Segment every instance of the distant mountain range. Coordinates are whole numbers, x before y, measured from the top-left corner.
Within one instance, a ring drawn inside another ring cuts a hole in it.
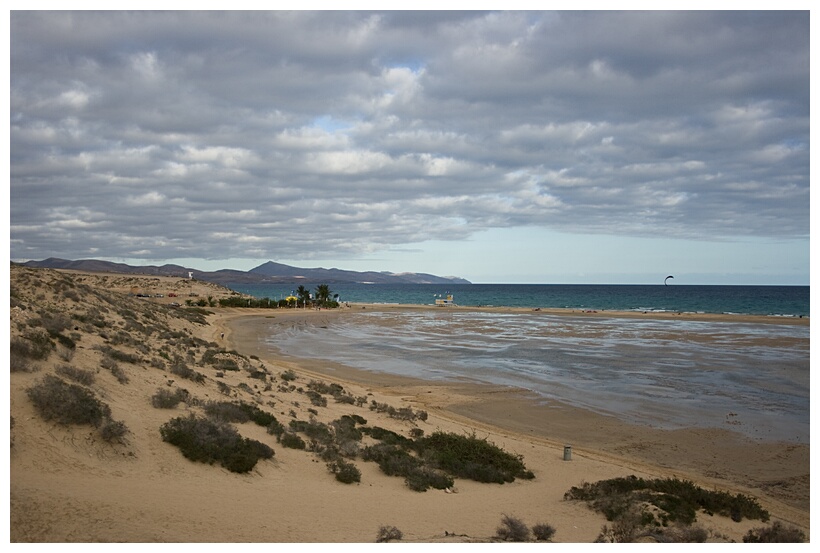
[[[26,266],[57,269],[67,269],[92,272],[102,272],[161,276],[176,276],[186,279],[190,274],[197,279],[226,286],[237,284],[284,283],[315,285],[340,283],[397,284],[471,284],[468,280],[456,277],[444,277],[421,273],[360,272],[337,269],[313,268],[300,268],[269,261],[248,271],[225,269],[210,272],[169,264],[158,266],[136,266],[93,259],[73,261],[55,258],[50,258],[40,261],[29,261],[22,264]]]

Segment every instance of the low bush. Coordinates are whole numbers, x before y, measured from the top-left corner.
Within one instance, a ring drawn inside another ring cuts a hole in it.
[[[521,457],[509,453],[483,439],[479,439],[475,435],[465,436],[452,433],[436,432],[427,437],[422,437],[414,442],[414,447],[421,456],[429,460],[437,467],[455,476],[471,479],[479,482],[496,483],[512,482],[516,478],[531,479],[535,476],[526,469]]]
[[[279,439],[285,431],[284,425],[279,422],[275,420],[269,424],[266,430],[268,434],[274,435]]]
[[[124,436],[127,434],[128,430],[124,422],[111,420],[109,419],[103,423],[100,429],[100,433],[103,439],[108,442],[124,443]]]
[[[284,370],[280,375],[281,379],[287,382],[296,380],[296,374],[291,370]]]
[[[340,459],[328,464],[329,471],[334,474],[337,481],[348,484],[361,481],[361,471],[352,463]]]
[[[33,364],[25,357],[16,353],[12,352],[9,359],[9,368],[11,373],[20,372],[25,373],[37,371],[37,366]]]
[[[658,508],[660,520],[656,520],[654,515],[648,514],[645,524],[654,523],[664,525],[670,522],[680,522],[688,525],[696,520],[696,512],[701,509],[710,514],[720,514],[739,522],[742,518],[768,520],[770,515],[755,499],[741,494],[733,495],[726,492],[705,490],[690,482],[671,478],[647,480],[633,476],[612,479],[593,483],[586,483],[579,487],[572,487],[564,496],[564,500],[584,500],[594,510],[603,513],[607,520],[613,521],[636,505],[651,504]]]
[[[205,381],[205,376],[202,374],[189,368],[182,360],[178,360],[170,367],[170,372],[175,375],[193,381],[197,383],[201,383]]]
[[[296,434],[289,432],[283,432],[279,437],[279,443],[284,447],[292,449],[297,449],[302,450],[306,449],[306,443],[301,437]]]
[[[129,382],[129,378],[123,369],[118,366],[115,362],[112,361],[106,365],[111,373],[117,380],[121,384],[126,384]]]
[[[330,426],[333,430],[335,441],[340,444],[350,441],[358,442],[361,441],[363,434],[361,430],[357,428],[355,420],[347,416],[344,416],[339,419],[335,420],[330,423]]]
[[[106,355],[110,357],[116,361],[129,363],[136,364],[140,362],[139,356],[116,349],[109,346],[105,346],[100,348]]]
[[[376,543],[382,543],[394,540],[402,540],[403,534],[397,527],[393,526],[381,526],[378,531],[377,536]]]
[[[331,431],[328,426],[316,421],[305,421],[293,420],[288,423],[292,431],[303,433],[310,438],[324,444],[328,444],[333,442],[333,436]]]
[[[361,432],[368,435],[374,439],[378,440],[386,444],[394,444],[408,446],[408,447],[412,445],[412,440],[392,431],[379,427],[375,426],[373,427],[365,427],[361,428]]]
[[[87,424],[97,427],[110,418],[110,408],[104,403],[98,400],[91,391],[79,385],[67,383],[58,377],[51,375],[46,375],[41,382],[28,389],[27,394],[44,420],[53,421],[64,425],[75,424],[82,425]]]
[[[312,390],[318,393],[336,396],[344,393],[344,388],[336,383],[326,384],[328,383],[312,380],[308,384],[308,389]]]
[[[211,417],[230,422],[242,423],[251,421],[260,426],[267,426],[276,421],[275,416],[267,412],[260,409],[256,406],[242,402],[218,402],[210,401],[205,406],[205,412]]]
[[[507,515],[503,515],[501,524],[497,529],[496,533],[497,537],[505,541],[520,542],[524,542],[529,541],[530,535],[530,530],[520,519]]]
[[[11,340],[11,354],[20,356],[36,360],[43,360],[47,359],[53,350],[54,346],[47,332],[40,330],[34,330],[25,334],[22,338]]]
[[[541,541],[550,541],[556,532],[555,528],[549,524],[541,523],[532,526],[532,533],[536,540]]]
[[[779,521],[775,521],[770,527],[761,527],[750,529],[743,538],[743,543],[802,543],[806,541],[806,536],[804,532],[797,528],[785,525]]]
[[[95,377],[95,373],[92,371],[82,370],[69,365],[60,365],[54,370],[57,374],[68,378],[80,384],[87,386],[89,386],[94,383]]]
[[[229,471],[239,473],[250,472],[260,459],[270,459],[274,454],[272,448],[260,442],[242,437],[235,428],[224,422],[189,415],[188,417],[178,417],[162,425],[160,432],[163,440],[178,447],[184,456],[191,460],[210,464],[218,462]]]
[[[412,468],[405,477],[405,483],[413,491],[423,492],[430,488],[439,489],[444,489],[451,488],[454,484],[453,478],[439,471],[424,466]]]
[[[327,399],[317,392],[312,390],[309,390],[305,392],[310,400],[312,405],[322,407],[327,407]]]
[[[152,405],[156,408],[171,409],[175,408],[179,403],[187,401],[190,395],[188,391],[183,389],[178,388],[173,391],[167,388],[159,388],[152,397],[151,400]]]

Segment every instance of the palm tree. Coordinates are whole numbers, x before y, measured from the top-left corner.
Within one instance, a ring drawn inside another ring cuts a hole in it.
[[[303,304],[305,307],[310,300],[310,291],[306,289],[302,284],[296,289],[296,294]]]
[[[316,293],[316,298],[320,305],[328,303],[331,293],[329,285],[325,284],[321,284],[317,286],[315,293]]]

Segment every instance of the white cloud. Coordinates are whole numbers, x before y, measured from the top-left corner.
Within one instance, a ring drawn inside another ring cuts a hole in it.
[[[486,229],[531,226],[562,232],[679,238],[713,241],[731,237],[807,239],[809,232],[809,17],[803,12],[225,12],[44,12],[12,12],[10,71],[10,200],[12,258],[76,257],[89,252],[116,259],[139,244],[154,258],[246,256],[248,251],[265,258],[318,254],[329,247],[348,258],[404,244],[463,238]],[[72,229],[61,235],[54,225]]]

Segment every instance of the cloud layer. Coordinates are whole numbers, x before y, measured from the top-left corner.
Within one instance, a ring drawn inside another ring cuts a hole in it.
[[[11,12],[10,238],[12,259],[115,257],[151,259],[192,258],[304,259],[362,255],[393,246],[427,240],[460,240],[486,228],[540,226],[563,232],[715,240],[736,237],[807,238],[809,234],[810,38],[808,12],[33,12]]]

